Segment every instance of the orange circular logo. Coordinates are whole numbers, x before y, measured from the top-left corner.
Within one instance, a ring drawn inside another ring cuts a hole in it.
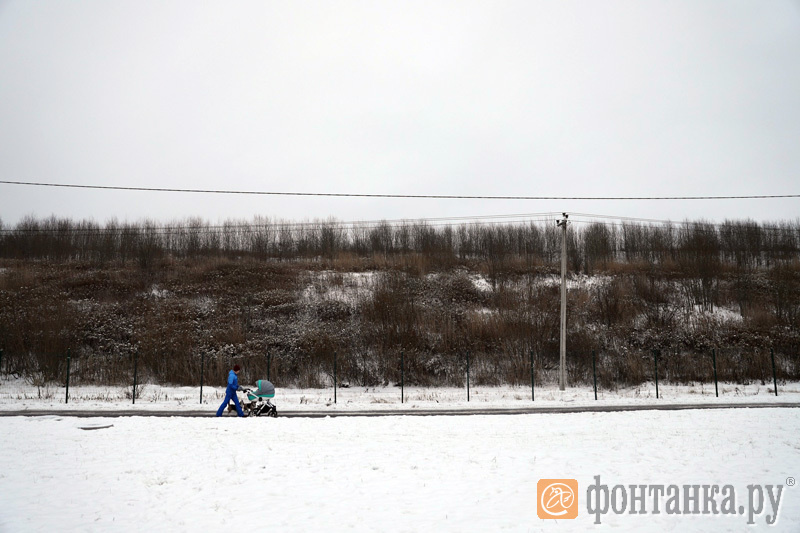
[[[573,479],[541,479],[537,485],[538,498],[537,507],[537,515],[543,519],[573,519],[577,517],[578,511],[577,495],[578,491],[577,481]]]

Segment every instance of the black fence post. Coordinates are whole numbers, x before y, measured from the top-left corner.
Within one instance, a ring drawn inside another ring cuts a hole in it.
[[[596,351],[592,349],[593,376],[594,388],[594,399],[597,400],[597,389],[596,368]]]
[[[134,356],[134,380],[133,384],[132,403],[135,404],[137,389],[138,365],[138,349]]]
[[[401,350],[401,404],[404,403],[404,351]]]
[[[776,373],[776,368],[774,354],[774,349],[772,348],[770,349],[771,355],[772,367],[773,379],[775,395],[777,398],[778,394],[777,388]]]
[[[467,369],[467,400],[469,403],[470,399],[470,352],[469,349],[466,353]]]
[[[334,403],[337,403],[337,351],[334,351],[334,364],[333,368],[334,388]]]
[[[713,368],[714,374],[715,388],[715,392],[717,398],[719,396],[718,389],[718,377],[717,373],[716,356],[716,350],[712,348],[712,354]]]
[[[201,353],[201,371],[200,392],[200,404],[204,403],[203,402],[203,397],[204,375],[204,366],[205,352]]]
[[[656,395],[657,399],[659,398],[658,377],[658,352],[657,350],[653,350],[654,359],[655,365],[655,379]]]
[[[533,354],[534,354],[533,350],[530,350],[530,365],[531,385],[532,401],[535,401],[534,378],[534,359]]]
[[[70,371],[71,353],[69,348],[67,351],[67,358],[66,381],[65,404],[69,403],[68,402],[69,396],[69,389]]]

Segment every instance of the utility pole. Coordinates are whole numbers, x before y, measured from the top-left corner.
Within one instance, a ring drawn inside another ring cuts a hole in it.
[[[560,353],[559,376],[559,390],[565,391],[566,379],[565,363],[566,357],[566,276],[567,254],[567,223],[568,215],[563,212],[563,219],[557,222],[557,225],[562,228],[562,243],[561,266],[561,280],[560,337]]]

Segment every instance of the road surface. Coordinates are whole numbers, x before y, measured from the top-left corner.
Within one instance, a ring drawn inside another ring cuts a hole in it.
[[[281,410],[278,405],[279,417],[323,418],[328,417],[413,416],[461,416],[494,415],[551,414],[584,413],[589,412],[621,412],[657,410],[666,411],[708,409],[779,408],[800,408],[800,402],[782,402],[762,403],[695,403],[632,405],[610,405],[526,407],[518,408],[503,408],[417,409],[407,408],[372,410]],[[212,417],[216,414],[213,408],[201,410],[141,410],[137,409],[97,410],[78,409],[72,410],[52,410],[36,409],[14,410],[0,410],[0,417],[17,416],[37,417],[42,416],[77,417],[83,418],[98,417],[106,418],[139,416],[144,417]],[[227,417],[235,416],[226,412]]]

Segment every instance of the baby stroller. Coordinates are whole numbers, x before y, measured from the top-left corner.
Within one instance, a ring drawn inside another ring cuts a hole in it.
[[[258,380],[255,389],[241,389],[246,398],[239,398],[243,410],[246,416],[262,416],[277,417],[277,407],[270,401],[275,395],[275,387],[270,381],[264,380]],[[229,403],[228,410],[236,410],[233,405]]]

